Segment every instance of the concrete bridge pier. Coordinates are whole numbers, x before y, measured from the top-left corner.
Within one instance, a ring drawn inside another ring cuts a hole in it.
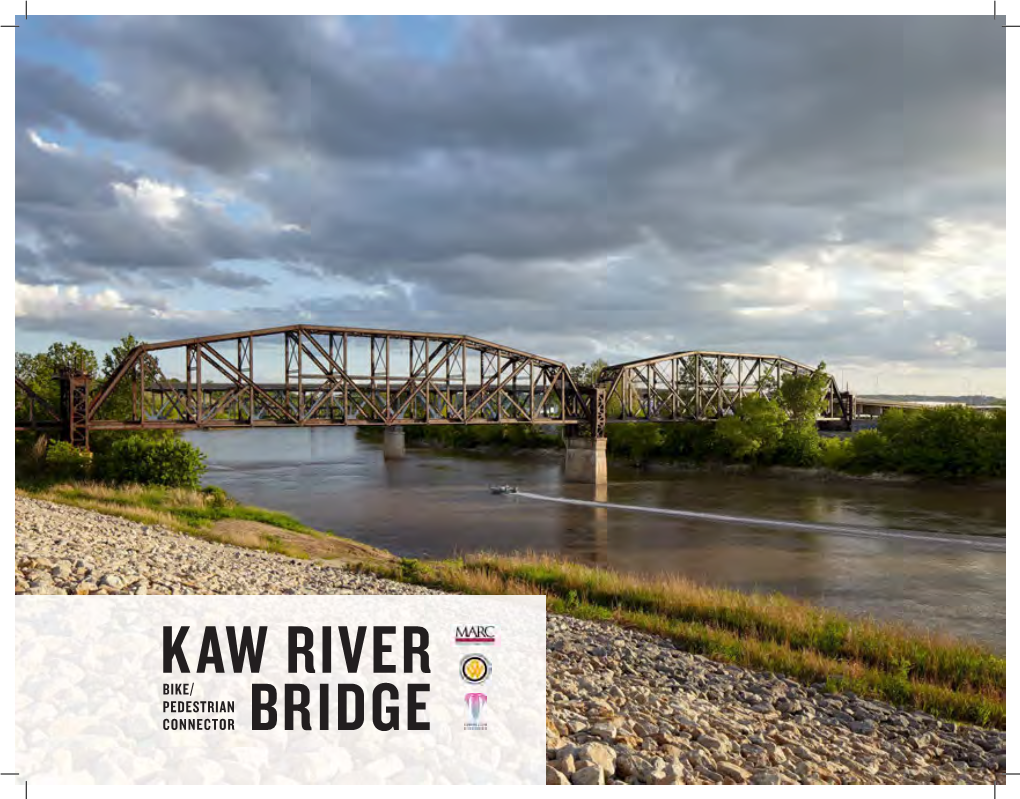
[[[384,432],[383,447],[383,455],[385,460],[398,460],[406,458],[405,435],[403,427],[399,426],[390,426],[385,428]]]
[[[607,484],[606,438],[567,437],[566,442],[564,478],[566,482],[589,484],[597,486],[603,486]]]

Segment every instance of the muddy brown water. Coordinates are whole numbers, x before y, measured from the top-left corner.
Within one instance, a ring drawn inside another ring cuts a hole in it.
[[[646,472],[610,465],[610,485],[597,497],[591,487],[563,484],[558,455],[530,453],[516,457],[477,456],[411,449],[407,460],[385,463],[379,445],[360,441],[352,430],[335,428],[194,433],[187,437],[209,455],[208,483],[218,485],[243,502],[289,512],[311,527],[332,531],[408,557],[430,558],[482,550],[555,552],[576,561],[645,574],[679,573],[707,583],[747,590],[777,591],[855,614],[867,614],[979,640],[1000,653],[1005,653],[1006,553],[896,539],[876,539],[677,518],[490,494],[488,485],[508,483],[537,494],[625,504],[890,530],[929,531],[944,536],[1006,536],[1006,489],[884,484],[698,472]]]

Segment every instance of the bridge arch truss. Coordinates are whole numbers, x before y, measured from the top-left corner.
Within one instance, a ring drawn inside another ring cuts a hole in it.
[[[587,393],[576,385],[565,364],[469,336],[297,325],[142,345],[133,349],[104,383],[86,387],[87,410],[77,418],[73,439],[87,446],[87,431],[138,429],[194,429],[301,426],[395,426],[415,424],[544,424],[577,425],[588,421]]]
[[[643,421],[666,422],[716,419],[733,413],[735,405],[743,398],[754,395],[769,398],[775,397],[785,377],[813,373],[815,368],[780,356],[708,351],[682,351],[607,367],[600,374],[597,382],[605,397],[606,421]],[[823,419],[838,420],[849,425],[853,412],[852,397],[840,392],[833,378],[826,374],[828,385]]]

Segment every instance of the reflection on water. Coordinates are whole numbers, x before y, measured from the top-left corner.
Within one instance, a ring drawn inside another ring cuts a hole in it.
[[[980,639],[1004,653],[1006,555],[903,541],[866,539],[683,519],[491,495],[487,485],[509,483],[537,493],[617,503],[848,525],[976,535],[1005,535],[1006,492],[761,478],[738,475],[692,473],[651,475],[612,467],[607,488],[562,484],[558,455],[531,455],[519,458],[485,458],[411,449],[407,460],[384,463],[378,446],[359,442],[351,430],[330,428],[193,433],[188,437],[209,455],[209,480],[243,501],[290,512],[312,527],[329,530],[411,557],[438,557],[481,550],[558,552],[576,561],[642,573],[680,573],[700,581],[748,590],[779,591],[851,612],[897,619]]]

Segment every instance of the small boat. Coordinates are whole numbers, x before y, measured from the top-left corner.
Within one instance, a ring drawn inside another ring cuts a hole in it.
[[[514,494],[518,493],[517,487],[504,484],[501,486],[489,486],[491,494]]]

